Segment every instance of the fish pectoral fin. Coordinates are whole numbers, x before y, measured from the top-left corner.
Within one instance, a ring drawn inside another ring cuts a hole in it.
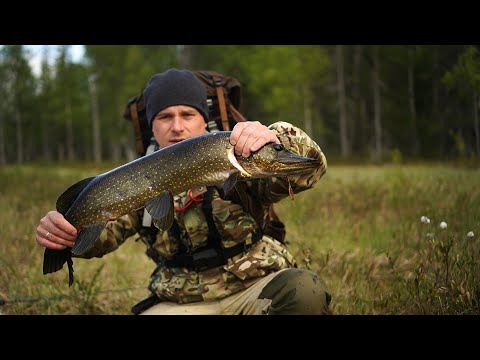
[[[87,227],[81,230],[71,251],[75,255],[81,255],[90,249],[98,238],[105,227],[106,223],[102,224],[98,224]]]
[[[250,209],[249,204],[249,200],[248,196],[246,192],[246,184],[244,183],[240,183],[240,182],[236,184],[235,189],[241,201],[242,205],[244,209]]]
[[[173,208],[173,194],[169,191],[165,191],[160,195],[156,197],[149,199],[145,202],[145,207],[148,212],[152,217],[154,219],[160,219],[166,216]]]
[[[229,176],[229,177],[224,183],[222,186],[223,194],[227,195],[235,186],[238,180],[238,173],[234,173]]]

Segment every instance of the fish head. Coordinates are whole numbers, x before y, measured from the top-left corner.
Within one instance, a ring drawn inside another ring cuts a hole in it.
[[[258,178],[275,176],[278,177],[301,174],[306,173],[321,166],[321,160],[302,156],[293,153],[280,144],[269,143],[264,146],[246,158],[238,155],[237,162],[250,177]]]

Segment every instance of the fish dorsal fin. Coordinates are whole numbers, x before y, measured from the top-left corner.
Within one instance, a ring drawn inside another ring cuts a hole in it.
[[[149,214],[152,216],[154,225],[161,230],[166,230],[170,228],[173,222],[174,216],[174,212],[173,195],[170,191],[166,191],[159,196],[145,201],[145,207]]]
[[[85,228],[80,231],[75,243],[72,249],[72,254],[77,255],[81,255],[90,249],[98,238],[105,227],[106,223],[102,224],[96,224]]]
[[[81,192],[96,176],[86,178],[74,184],[64,191],[57,200],[56,207],[57,211],[65,215],[65,214],[71,206]]]

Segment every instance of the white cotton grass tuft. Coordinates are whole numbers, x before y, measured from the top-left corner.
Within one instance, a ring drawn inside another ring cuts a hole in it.
[[[422,223],[429,224],[431,221],[428,217],[424,216],[420,216],[422,217],[420,219]]]
[[[472,238],[474,237],[474,232],[473,231],[469,231],[467,234],[467,237]]]
[[[447,223],[443,221],[442,221],[439,226],[440,226],[441,229],[446,229],[447,227]]]

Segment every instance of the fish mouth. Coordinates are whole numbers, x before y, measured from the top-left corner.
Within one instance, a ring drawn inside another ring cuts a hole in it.
[[[318,167],[321,162],[317,159],[305,157],[288,152],[285,152],[280,155],[276,159],[278,162],[287,166],[291,166],[293,165],[297,167],[302,168],[308,169]]]
[[[280,166],[279,167],[279,175],[287,173],[291,175],[301,175],[310,171],[316,169],[321,166],[321,161],[313,158],[305,157],[288,152],[286,152],[277,157],[277,162]]]

